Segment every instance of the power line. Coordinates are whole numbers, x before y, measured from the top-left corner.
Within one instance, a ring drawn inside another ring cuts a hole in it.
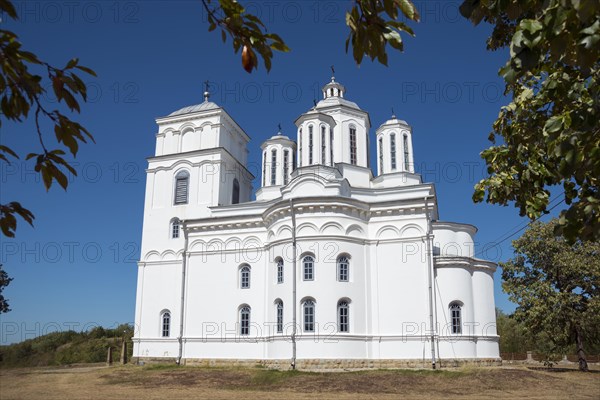
[[[550,202],[549,204],[551,204],[555,201],[560,199],[560,201],[548,209],[547,208],[547,213],[541,215],[526,223],[515,231],[511,233],[502,235],[497,239],[491,242],[495,245],[491,247],[496,247],[513,236],[530,226],[532,224],[536,222],[559,205],[565,201],[564,197],[560,198],[564,193],[563,193]],[[491,248],[485,248],[480,251],[473,256],[476,257],[480,255],[484,252],[486,252]]]

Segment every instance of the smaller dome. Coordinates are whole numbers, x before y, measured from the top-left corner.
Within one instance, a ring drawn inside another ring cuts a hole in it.
[[[397,119],[395,115],[393,115],[392,118],[386,121],[380,125],[380,128],[389,125],[396,125],[401,124],[399,125],[404,125],[408,126],[408,123],[404,120]]]
[[[322,88],[323,96],[324,99],[332,98],[337,97],[343,98],[345,93],[345,87],[341,84],[335,81],[335,76],[331,76],[331,81]]]

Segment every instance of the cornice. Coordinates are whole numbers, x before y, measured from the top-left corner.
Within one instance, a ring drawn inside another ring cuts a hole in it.
[[[473,270],[482,270],[488,272],[494,273],[497,268],[497,264],[493,262],[464,256],[434,256],[434,268],[467,268]]]

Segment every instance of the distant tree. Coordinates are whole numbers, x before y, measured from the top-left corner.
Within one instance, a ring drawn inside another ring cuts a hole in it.
[[[547,223],[535,222],[521,237],[513,242],[515,257],[506,262],[500,263],[502,269],[503,289],[509,295],[509,299],[518,305],[513,317],[518,321],[522,322],[530,335],[547,334],[553,345],[555,352],[565,352],[569,346],[575,344],[581,371],[588,371],[584,348],[585,343],[597,344],[600,340],[600,242],[578,241],[574,244],[569,244],[563,237],[555,236],[554,229],[559,222],[555,219]]]
[[[9,312],[10,310],[9,305],[7,300],[2,293],[5,287],[9,285],[12,280],[8,275],[3,269],[3,265],[0,263],[0,314]]]
[[[512,101],[501,109],[489,138],[494,145],[482,152],[481,156],[486,162],[489,175],[475,186],[474,201],[505,205],[513,201],[521,215],[535,220],[548,211],[550,198],[550,187],[560,185],[564,191],[564,201],[570,206],[561,213],[559,223],[555,224],[557,234],[561,234],[571,242],[578,240],[600,240],[600,2],[596,0],[525,0],[491,1],[465,0],[460,8],[462,14],[476,25],[483,21],[492,25],[493,31],[487,42],[488,50],[495,50],[508,47],[511,51],[509,59],[499,72],[506,82],[505,93],[512,95]]]
[[[496,309],[496,321],[497,331],[500,338],[499,346],[502,353],[523,353],[530,350],[534,350],[534,343],[532,343],[531,337],[526,334],[524,326],[511,315],[507,315],[501,309]]]

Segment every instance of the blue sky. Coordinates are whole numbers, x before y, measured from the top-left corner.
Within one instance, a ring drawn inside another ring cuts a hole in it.
[[[389,67],[365,60],[359,68],[343,49],[347,32],[343,16],[351,1],[286,1],[248,2],[252,11],[285,40],[293,52],[276,55],[269,75],[262,68],[249,75],[242,69],[239,54],[234,54],[229,41],[222,45],[218,31],[209,34],[200,1],[184,1],[85,1],[80,3],[35,1],[18,2],[21,22],[3,20],[2,27],[16,31],[27,49],[54,65],[63,65],[74,56],[98,73],[98,78],[86,77],[90,99],[76,118],[94,134],[97,144],[83,145],[74,162],[80,176],[73,179],[66,193],[56,185],[47,194],[29,162],[0,163],[1,202],[19,201],[35,213],[35,229],[20,221],[16,239],[0,238],[0,261],[14,280],[4,293],[14,311],[1,316],[0,343],[15,342],[58,329],[86,329],[97,325],[110,326],[134,320],[136,279],[142,223],[146,160],[154,151],[155,118],[202,101],[203,81],[210,80],[212,100],[225,108],[250,136],[250,170],[259,163],[259,145],[282,125],[284,133],[293,135],[295,118],[310,108],[330,76],[329,65],[335,65],[337,79],[347,87],[346,97],[370,113],[372,143],[375,129],[390,116],[392,106],[397,116],[412,125],[416,168],[427,182],[435,182],[440,202],[440,219],[478,225],[476,253],[497,262],[511,257],[510,239],[488,252],[483,248],[526,222],[514,208],[472,203],[472,186],[485,175],[485,167],[478,153],[489,145],[487,138],[500,107],[507,103],[497,71],[507,57],[506,51],[488,52],[484,46],[490,27],[474,27],[458,14],[459,1],[417,2],[423,21],[414,25],[416,38],[405,37],[405,53],[390,52]],[[31,121],[16,125],[2,122],[0,141],[23,154],[40,150]],[[500,273],[496,272],[496,304],[509,313],[514,307],[500,289]],[[52,143],[52,126],[44,125],[45,131]]]

